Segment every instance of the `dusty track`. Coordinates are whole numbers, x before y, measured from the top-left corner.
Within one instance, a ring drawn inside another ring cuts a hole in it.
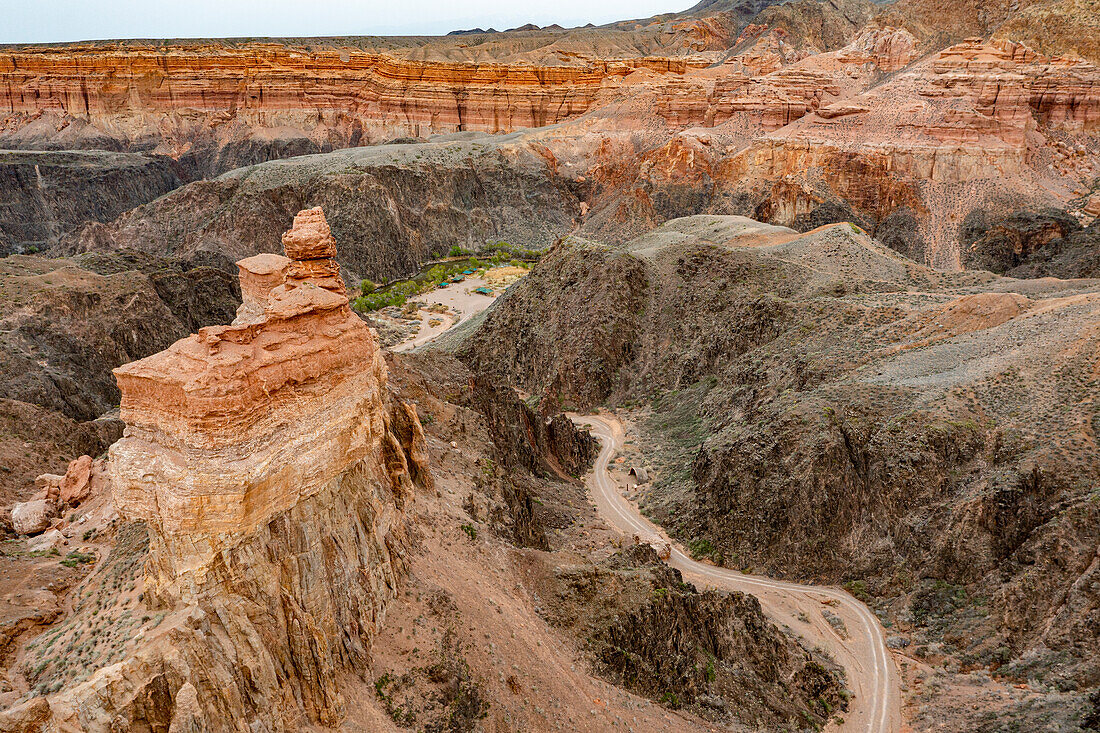
[[[847,686],[854,694],[842,725],[833,729],[854,733],[896,733],[901,727],[898,675],[877,619],[867,607],[845,592],[835,588],[804,585],[745,574],[692,560],[676,543],[670,543],[672,548],[668,564],[680,570],[687,579],[704,586],[747,592],[757,596],[767,614],[779,624],[788,626],[812,643],[826,650],[847,672]],[[603,444],[594,469],[586,479],[593,499],[603,518],[622,532],[645,538],[667,538],[661,530],[639,514],[636,508],[622,496],[608,469],[610,459],[622,443],[623,431],[620,423],[610,415],[573,416],[577,422],[589,425]],[[838,628],[826,620],[825,611],[842,620]]]
[[[423,319],[418,332],[412,337],[390,348],[395,352],[408,351],[431,341],[458,323],[464,321],[485,309],[493,302],[494,297],[473,293],[473,289],[490,284],[485,278],[469,278],[462,283],[449,285],[445,288],[432,290],[416,299],[429,304],[440,304],[448,306],[459,312],[459,319],[424,310],[420,311]],[[429,320],[434,318],[439,319],[441,324],[433,327],[428,325]]]

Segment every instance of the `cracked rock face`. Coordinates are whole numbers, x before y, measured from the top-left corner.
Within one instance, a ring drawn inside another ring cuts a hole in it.
[[[369,649],[402,576],[403,509],[417,484],[429,483],[423,434],[415,409],[389,396],[386,367],[373,332],[351,312],[346,296],[307,281],[292,282],[289,273],[304,260],[267,255],[240,263],[247,316],[228,326],[206,327],[159,353],[116,369],[127,433],[110,450],[115,505],[127,520],[143,520],[149,528],[150,549],[145,578],[146,601],[174,619],[122,664],[101,669],[88,680],[50,700],[53,718],[86,730],[108,719],[126,728],[175,729],[177,720],[202,730],[230,730],[241,721],[257,730],[296,730],[310,724],[337,725],[345,713],[338,681],[343,671],[369,663]],[[304,223],[287,234],[288,253],[300,257],[336,248],[319,208],[298,217]]]

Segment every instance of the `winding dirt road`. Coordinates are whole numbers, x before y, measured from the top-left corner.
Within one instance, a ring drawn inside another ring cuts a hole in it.
[[[895,733],[901,729],[899,678],[877,619],[866,606],[847,593],[835,588],[803,585],[750,575],[695,561],[657,527],[639,514],[636,508],[621,495],[619,487],[609,472],[609,462],[623,441],[624,434],[620,422],[607,415],[573,416],[575,422],[592,426],[592,433],[601,440],[602,448],[587,482],[597,508],[607,522],[627,534],[669,543],[672,549],[668,563],[697,585],[747,592],[758,597],[765,612],[777,623],[788,626],[815,645],[827,651],[847,672],[847,686],[854,694],[841,725],[831,729],[854,733]]]

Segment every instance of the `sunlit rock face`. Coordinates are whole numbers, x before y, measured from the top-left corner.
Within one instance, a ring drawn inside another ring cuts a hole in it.
[[[294,278],[295,269],[336,252],[321,210],[304,211],[285,239],[290,258],[262,254],[239,263],[244,301],[234,325],[206,327],[159,353],[116,369],[127,432],[109,451],[114,502],[125,520],[144,520],[150,536],[144,583],[146,603],[181,620],[150,640],[119,669],[106,668],[50,703],[54,719],[87,730],[106,714],[132,728],[183,718],[201,730],[230,730],[237,720],[265,730],[298,730],[309,724],[336,725],[345,714],[339,672],[369,662],[369,649],[403,576],[404,510],[417,485],[429,485],[424,436],[414,407],[397,401],[388,391],[386,366],[374,333],[352,312],[343,291],[318,286],[316,277]]]
[[[122,396],[122,416],[128,426],[126,436],[111,449],[115,500],[124,515],[147,520],[163,543],[163,554],[157,558],[156,586],[187,597],[201,590],[211,558],[284,511],[309,498],[360,462],[367,461],[378,482],[406,491],[402,476],[391,475],[382,458],[387,437],[386,368],[374,334],[351,310],[334,262],[335,244],[320,208],[301,212],[283,239],[289,258],[263,254],[240,262],[244,316],[233,325],[207,327],[155,355],[115,370]]]
[[[394,53],[344,48],[301,49],[274,43],[219,44],[194,42],[164,47],[133,45],[113,47],[81,44],[0,49],[0,137],[7,147],[39,147],[60,142],[69,148],[147,149],[179,159],[206,176],[265,160],[379,142],[399,137],[466,131],[504,132],[559,123],[592,109],[604,84],[642,67],[682,74],[689,62],[677,58],[571,59],[569,63],[498,63],[467,60],[458,50],[455,60],[403,58]]]

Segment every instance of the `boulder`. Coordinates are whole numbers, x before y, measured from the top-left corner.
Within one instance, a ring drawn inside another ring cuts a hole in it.
[[[36,499],[44,499],[51,502],[57,502],[61,494],[61,486],[65,476],[53,474],[42,474],[35,478],[35,486],[38,491],[34,497]]]
[[[53,518],[58,516],[57,503],[44,499],[37,499],[27,502],[16,503],[11,510],[12,527],[19,535],[33,535],[38,534],[48,529]]]
[[[28,550],[31,552],[48,552],[54,549],[58,549],[67,543],[67,539],[58,529],[52,529],[32,539],[28,542]]]
[[[60,499],[62,503],[71,506],[77,506],[91,495],[91,483],[93,464],[92,458],[88,454],[71,461],[60,486]]]

